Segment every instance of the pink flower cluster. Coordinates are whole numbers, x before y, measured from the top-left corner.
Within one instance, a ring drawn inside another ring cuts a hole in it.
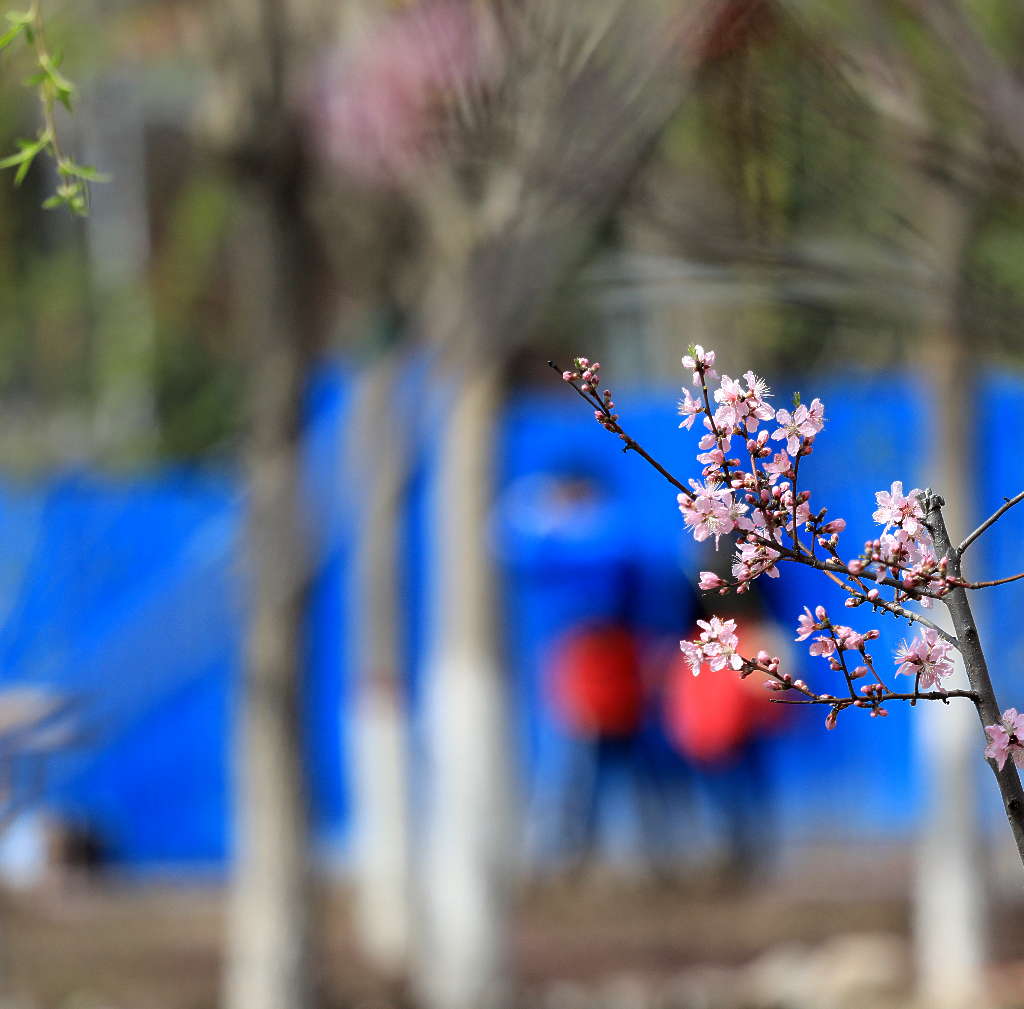
[[[827,518],[827,509],[812,507],[811,494],[799,486],[801,459],[813,452],[815,441],[825,426],[825,407],[817,397],[806,406],[795,396],[792,409],[771,407],[768,383],[749,370],[738,380],[724,374],[716,384],[716,352],[695,344],[681,360],[696,389],[683,388],[678,407],[681,428],[691,430],[699,416],[703,428],[696,458],[701,467],[701,480],[690,479],[686,487],[648,456],[621,428],[609,390],[600,388],[600,365],[578,357],[562,376],[594,407],[596,420],[651,462],[680,489],[677,499],[686,529],[698,543],[734,536],[735,550],[728,578],[711,571],[700,571],[700,590],[720,593],[745,592],[759,576],[779,577],[778,564],[784,560],[819,568],[847,592],[846,606],[862,606],[906,618],[902,603],[911,599],[925,604],[949,591],[956,582],[947,577],[947,558],[937,559],[919,489],[904,493],[901,481],[876,494],[874,517],[884,528],[857,556],[843,558],[838,542],[847,525],[843,518]],[[780,671],[778,658],[761,653],[752,658],[740,655],[735,621],[714,617],[700,623],[699,639],[679,643],[694,676],[705,666],[716,672],[727,668],[745,676],[756,670],[767,675],[769,690],[802,692],[811,702],[831,705],[826,725],[834,727],[838,714],[848,707],[869,708],[873,717],[886,715],[884,704],[894,696],[876,669],[867,645],[880,636],[877,628],[864,631],[831,620],[824,607],[806,608],[798,620],[796,641],[807,642],[810,656],[824,658],[831,670],[843,673],[845,694],[816,694],[802,681]],[[953,672],[952,643],[930,624],[896,652],[897,674],[914,676],[916,686],[944,691],[942,684]],[[1000,727],[990,727],[993,745],[1003,740]]]
[[[879,638],[879,632],[873,629],[861,634],[845,624],[832,624],[825,607],[818,605],[813,614],[807,606],[798,618],[796,642],[804,641],[817,631],[824,631],[828,633],[818,635],[809,646],[809,655],[829,658],[833,668],[842,668],[839,660],[832,657],[845,651],[857,651],[866,656],[865,650],[866,642]],[[851,672],[851,679],[867,674],[868,669],[865,665]]]
[[[705,485],[691,479],[692,495],[680,493],[677,498],[686,528],[690,530],[698,543],[713,536],[717,548],[720,537],[737,529],[753,529],[753,524],[746,514],[748,506],[737,501],[730,490],[717,480],[709,480]]]
[[[1020,714],[1015,708],[1004,710],[1000,724],[985,726],[985,732],[990,740],[984,751],[984,757],[995,761],[1001,772],[1008,758],[1012,755],[1013,762],[1019,769],[1024,769],[1024,714]]]
[[[925,627],[911,643],[902,642],[897,651],[893,660],[899,665],[895,674],[913,676],[922,688],[944,689],[941,682],[952,674],[954,670],[952,655],[953,649],[952,644],[940,637],[937,630]]]
[[[698,625],[702,630],[696,642],[684,640],[680,642],[680,648],[686,659],[694,676],[698,675],[706,661],[711,670],[720,670],[727,667],[738,671],[744,667],[744,659],[737,653],[738,640],[735,621],[730,619],[724,621],[713,615],[708,621],[698,620]]]

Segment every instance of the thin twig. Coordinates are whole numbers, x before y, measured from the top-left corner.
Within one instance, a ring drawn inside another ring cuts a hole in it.
[[[888,693],[871,698],[859,698],[855,700],[831,695],[821,695],[817,697],[804,699],[768,698],[771,703],[795,704],[800,705],[826,704],[840,707],[842,709],[861,705],[870,707],[891,701],[906,701],[925,700],[946,702],[951,698],[966,698],[977,704],[980,697],[974,690],[959,690],[919,692],[915,693]]]
[[[972,582],[962,581],[957,584],[966,589],[977,589],[1001,585],[1013,582],[1024,578],[1024,571],[1013,575],[998,579]]]
[[[968,547],[977,539],[1005,513],[1017,504],[1024,500],[1024,490],[1012,498],[1006,500],[1004,504],[964,539],[956,549],[957,556],[961,557]]]

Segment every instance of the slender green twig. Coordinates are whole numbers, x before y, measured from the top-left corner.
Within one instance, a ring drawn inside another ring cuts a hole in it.
[[[59,61],[51,53],[47,45],[40,0],[32,0],[26,11],[7,12],[6,18],[10,27],[0,37],[0,50],[5,49],[20,38],[25,42],[34,59],[35,70],[25,83],[38,91],[42,123],[35,139],[18,139],[16,152],[0,160],[0,169],[15,168],[14,184],[20,186],[39,153],[44,153],[54,161],[58,176],[56,191],[43,202],[43,208],[50,209],[62,206],[79,215],[87,215],[89,202],[88,183],[108,181],[106,177],[89,166],[78,164],[61,147],[55,112],[58,101],[71,112],[75,94],[75,86],[59,70]]]

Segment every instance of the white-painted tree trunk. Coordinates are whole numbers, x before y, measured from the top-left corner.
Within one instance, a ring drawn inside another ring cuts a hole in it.
[[[382,974],[397,981],[407,974],[412,924],[407,730],[401,641],[404,618],[401,583],[403,571],[399,549],[408,452],[395,410],[397,353],[387,351],[364,370],[355,411],[354,430],[345,467],[346,484],[364,488],[354,505],[357,514],[349,630],[355,685],[348,726],[349,747],[347,764],[353,799],[353,878],[357,929],[367,957]]]
[[[235,321],[244,340],[249,364],[246,462],[248,499],[246,552],[250,587],[244,669],[235,702],[235,762],[234,875],[228,910],[224,1006],[228,1009],[305,1009],[312,1005],[310,949],[309,827],[301,741],[301,635],[309,566],[299,504],[301,399],[306,369],[305,340],[294,299],[300,298],[296,276],[301,267],[290,209],[276,202],[274,187],[241,180],[238,189],[238,218],[233,255],[236,288]]]
[[[913,895],[913,924],[919,994],[925,1004],[936,1009],[972,1009],[981,1003],[986,949],[986,909],[977,791],[977,771],[981,762],[977,715],[971,704],[923,704],[914,713],[914,747],[922,793],[922,819],[917,845]],[[958,320],[958,281],[970,212],[961,195],[937,182],[924,190],[922,227],[927,239],[936,290],[933,315],[925,321],[923,333],[925,364],[932,394],[933,421],[927,482],[947,501],[943,516],[954,539],[969,532],[972,489],[970,410],[950,411],[949,402],[970,403],[973,370]],[[962,661],[958,655],[954,688],[969,687]],[[931,611],[947,630],[952,626],[942,604]]]
[[[510,875],[515,849],[506,686],[496,644],[496,577],[487,535],[493,495],[494,429],[500,394],[497,370],[482,368],[462,372],[447,389],[451,400],[441,432],[432,495],[431,605],[433,617],[427,665],[427,724],[429,779],[429,823],[423,875],[425,927],[418,978],[422,996],[432,1009],[482,1009],[503,1004],[508,997],[507,926]]]

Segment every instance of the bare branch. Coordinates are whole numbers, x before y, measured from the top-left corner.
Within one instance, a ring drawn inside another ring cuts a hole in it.
[[[1009,499],[980,525],[964,539],[956,549],[957,557],[961,557],[970,545],[977,539],[1004,514],[1017,504],[1024,500],[1024,490],[1014,497]]]
[[[966,589],[977,589],[1001,585],[1013,582],[1024,578],[1024,572],[1023,572],[997,579],[991,580],[970,582],[962,581],[957,584]]]
[[[771,703],[806,705],[830,705],[843,709],[855,706],[869,708],[890,701],[906,701],[912,704],[917,700],[926,700],[947,702],[951,698],[966,698],[977,704],[980,696],[973,690],[959,690],[906,693],[896,693],[890,692],[867,698],[853,700],[847,698],[830,695],[820,695],[814,698],[795,699],[779,698],[768,698]]]

